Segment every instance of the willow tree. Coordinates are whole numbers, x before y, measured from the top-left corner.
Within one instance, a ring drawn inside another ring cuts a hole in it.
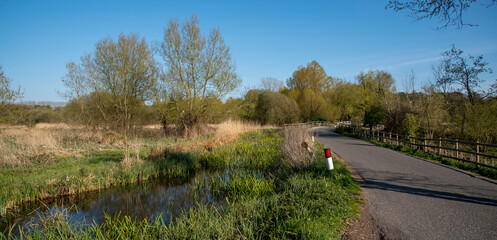
[[[306,67],[300,66],[292,75],[292,77],[287,80],[287,84],[290,89],[298,89],[301,93],[306,89],[310,89],[316,94],[321,95],[322,91],[330,87],[333,81],[332,77],[328,77],[322,66],[316,61],[311,61],[313,62],[308,63]]]
[[[71,104],[78,106],[72,108],[81,118],[82,123],[102,126],[118,130],[127,135],[129,131],[135,124],[145,101],[151,100],[153,91],[156,87],[158,78],[157,65],[153,56],[153,52],[144,39],[135,34],[126,35],[121,33],[117,41],[108,38],[100,41],[96,44],[94,53],[81,57],[81,64],[70,62],[66,65],[68,73],[62,78],[63,84],[69,89],[64,95],[71,100]]]
[[[217,99],[221,99],[236,88],[239,84],[240,80],[236,73],[235,65],[230,53],[230,49],[226,46],[218,28],[211,30],[209,36],[205,37],[200,31],[199,22],[196,16],[192,17],[180,25],[175,19],[171,19],[168,25],[164,30],[164,37],[162,42],[158,44],[157,52],[162,56],[165,67],[165,71],[162,79],[168,90],[174,105],[174,109],[178,114],[177,122],[181,125],[185,134],[190,134],[194,127],[204,123],[211,118],[212,111],[210,103]]]

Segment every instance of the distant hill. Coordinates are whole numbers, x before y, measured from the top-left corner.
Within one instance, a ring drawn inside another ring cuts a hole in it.
[[[21,101],[16,104],[22,104],[32,106],[38,105],[39,106],[44,106],[59,107],[63,107],[68,103],[64,102],[46,101]]]

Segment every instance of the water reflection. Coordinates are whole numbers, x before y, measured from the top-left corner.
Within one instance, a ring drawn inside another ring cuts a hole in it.
[[[9,226],[16,222],[16,230],[18,225],[29,229],[30,225],[39,223],[40,219],[49,214],[56,214],[65,213],[71,223],[80,223],[87,225],[94,223],[100,224],[105,221],[105,213],[111,216],[117,215],[121,216],[129,216],[133,219],[139,220],[148,219],[153,219],[159,215],[162,215],[162,219],[167,223],[173,220],[183,212],[199,204],[204,205],[211,204],[220,205],[224,198],[209,190],[208,184],[204,184],[213,178],[226,178],[228,170],[222,172],[202,172],[186,182],[157,181],[110,189],[98,192],[85,193],[73,198],[62,198],[43,203],[39,203],[22,206],[19,213],[1,219],[1,232],[8,233]]]

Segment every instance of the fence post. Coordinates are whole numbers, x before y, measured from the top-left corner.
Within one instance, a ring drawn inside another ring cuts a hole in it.
[[[459,158],[459,150],[458,152],[459,148],[459,143],[457,138],[456,140],[456,158]]]
[[[396,146],[400,145],[399,144],[399,137],[397,132],[396,134]]]
[[[424,152],[429,152],[427,151],[428,149],[427,144],[427,140],[428,139],[424,138]]]
[[[442,141],[440,137],[439,140],[439,149],[438,149],[439,151],[439,155],[441,155],[442,147]]]
[[[382,142],[386,142],[385,136],[385,132],[383,130],[383,137]]]
[[[477,156],[476,154],[477,163],[480,163],[480,154],[479,156],[480,150],[480,146],[478,142],[477,143]]]

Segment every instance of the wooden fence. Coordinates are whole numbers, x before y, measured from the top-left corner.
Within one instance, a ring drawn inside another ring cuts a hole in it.
[[[402,145],[444,157],[464,162],[472,163],[478,165],[495,169],[497,169],[496,165],[497,159],[497,145],[475,142],[466,141],[455,139],[427,138],[409,136],[388,132],[376,130],[369,130],[361,128],[352,128],[353,134],[381,142],[383,142],[398,146]]]
[[[301,123],[285,124],[284,127],[289,128],[305,128],[321,126],[326,126],[333,127],[337,125],[335,124],[330,122],[324,121],[313,121],[311,122]]]

